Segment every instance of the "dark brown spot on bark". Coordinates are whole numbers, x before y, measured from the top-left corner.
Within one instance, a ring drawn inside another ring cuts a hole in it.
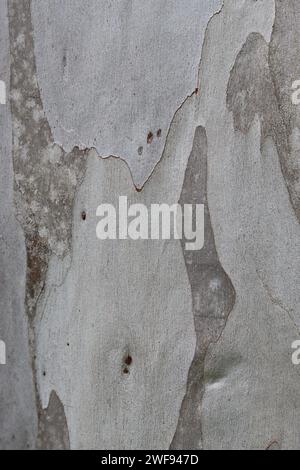
[[[124,361],[127,366],[130,366],[132,364],[133,360],[131,356],[129,354],[127,357],[126,355],[125,361]]]
[[[149,132],[147,138],[147,143],[150,144],[154,141],[153,140],[154,137],[152,132]]]

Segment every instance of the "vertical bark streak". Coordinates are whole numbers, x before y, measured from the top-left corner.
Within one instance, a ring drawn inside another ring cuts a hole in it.
[[[211,343],[216,342],[224,330],[229,315],[235,303],[235,290],[230,280],[221,265],[216,248],[209,210],[207,194],[207,141],[206,132],[203,127],[197,127],[192,150],[188,163],[179,204],[205,204],[205,245],[201,251],[185,251],[185,240],[181,241],[187,271],[192,290],[194,320],[197,339],[195,355],[188,375],[187,390],[182,405],[176,432],[171,445],[171,449],[202,449],[201,404],[205,385],[204,380],[204,363],[207,350]]]

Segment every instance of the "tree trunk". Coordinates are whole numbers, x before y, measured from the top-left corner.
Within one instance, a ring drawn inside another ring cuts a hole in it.
[[[0,449],[300,449],[299,353],[300,303],[300,110],[296,86],[300,76],[300,4],[298,0],[118,0],[0,0],[0,220]],[[118,209],[121,195],[129,207],[136,203],[150,209],[153,204],[204,205],[204,246],[191,252],[187,239],[136,239],[128,235],[100,241],[97,230],[101,203]]]

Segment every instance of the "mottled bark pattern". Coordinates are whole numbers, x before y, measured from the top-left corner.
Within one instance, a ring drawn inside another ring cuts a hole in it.
[[[171,447],[175,449],[202,449],[201,403],[205,385],[204,370],[204,363],[207,350],[210,345],[218,340],[226,325],[227,319],[235,303],[235,293],[233,285],[221,265],[215,245],[213,229],[210,215],[207,191],[207,137],[204,127],[197,127],[192,150],[187,166],[180,200],[180,204],[205,204],[205,245],[201,251],[186,251],[185,246],[187,240],[183,239],[182,246],[187,271],[191,286],[193,305],[193,309],[197,339],[195,355],[189,372],[186,395],[182,405],[177,429]]]

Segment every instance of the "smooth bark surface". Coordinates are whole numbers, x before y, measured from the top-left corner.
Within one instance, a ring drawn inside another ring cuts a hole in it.
[[[6,84],[6,102],[0,103],[0,338],[7,347],[6,365],[0,365],[0,449],[300,449],[300,367],[292,363],[292,343],[300,338],[300,107],[292,103],[292,83],[300,78],[300,5],[298,0],[131,0],[0,0],[0,80]],[[205,204],[205,244],[200,252],[188,252],[179,240],[98,240],[96,236],[97,206],[105,202],[117,206],[119,196],[127,196],[129,204]]]

